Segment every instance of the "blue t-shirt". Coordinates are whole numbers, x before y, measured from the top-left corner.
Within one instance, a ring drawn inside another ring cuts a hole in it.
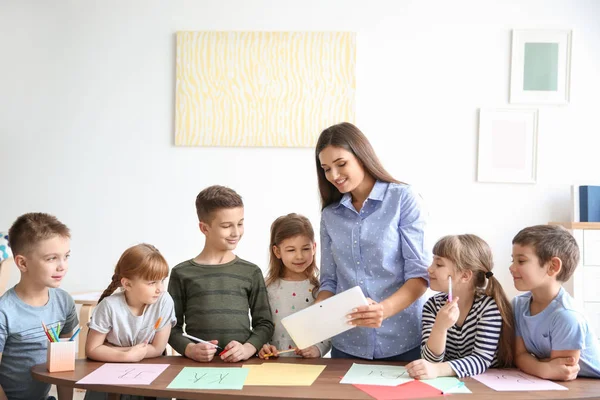
[[[44,306],[36,307],[27,304],[18,297],[13,287],[0,297],[0,352],[2,356],[0,363],[0,383],[9,400],[34,400],[45,399],[50,389],[50,385],[33,379],[30,370],[34,365],[46,363],[48,339],[40,323],[44,322],[48,328],[52,327],[56,329],[60,322],[61,331],[66,333],[73,332],[78,323],[74,300],[65,290],[49,288],[49,300]]]
[[[600,378],[600,346],[597,337],[589,325],[584,315],[574,307],[572,298],[562,287],[555,299],[541,312],[532,316],[530,312],[531,292],[513,298],[513,306],[515,321],[516,337],[522,337],[527,351],[541,359],[550,357],[551,351],[572,350],[580,350],[579,364],[580,370],[578,376]]]

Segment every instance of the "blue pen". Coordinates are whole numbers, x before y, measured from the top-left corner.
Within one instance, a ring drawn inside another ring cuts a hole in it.
[[[75,332],[71,337],[69,340],[69,341],[73,341],[80,331],[81,327],[78,327],[78,328]]]

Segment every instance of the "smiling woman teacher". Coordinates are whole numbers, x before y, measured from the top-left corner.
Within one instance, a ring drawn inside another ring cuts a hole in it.
[[[424,213],[421,209],[419,196],[411,187],[392,178],[382,166],[367,138],[357,127],[349,123],[342,123],[330,127],[321,133],[316,146],[316,166],[322,205],[321,232],[321,287],[317,302],[358,285],[369,298],[369,306],[359,307],[349,318],[349,323],[359,327],[333,337],[332,358],[353,357],[391,361],[410,361],[420,358],[421,320],[423,297],[428,285],[427,268],[431,260],[430,250],[424,247]]]

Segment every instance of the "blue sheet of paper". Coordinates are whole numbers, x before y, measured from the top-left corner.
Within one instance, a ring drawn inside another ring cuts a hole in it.
[[[168,386],[171,389],[201,389],[224,390],[230,389],[233,390],[241,390],[248,374],[248,369],[242,368],[227,368],[195,367],[184,367],[182,370]]]
[[[354,363],[352,366],[344,376],[340,383],[349,384],[382,385],[380,386],[395,386],[412,381],[414,380],[409,377],[408,373],[405,367],[400,366],[382,365],[358,364]]]

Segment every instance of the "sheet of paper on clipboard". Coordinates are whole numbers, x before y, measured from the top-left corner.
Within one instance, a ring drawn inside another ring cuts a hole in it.
[[[298,348],[303,349],[330,338],[338,334],[353,328],[354,326],[348,324],[347,315],[352,312],[352,309],[360,306],[369,305],[360,287],[356,286],[282,319],[281,322],[288,332]]]

